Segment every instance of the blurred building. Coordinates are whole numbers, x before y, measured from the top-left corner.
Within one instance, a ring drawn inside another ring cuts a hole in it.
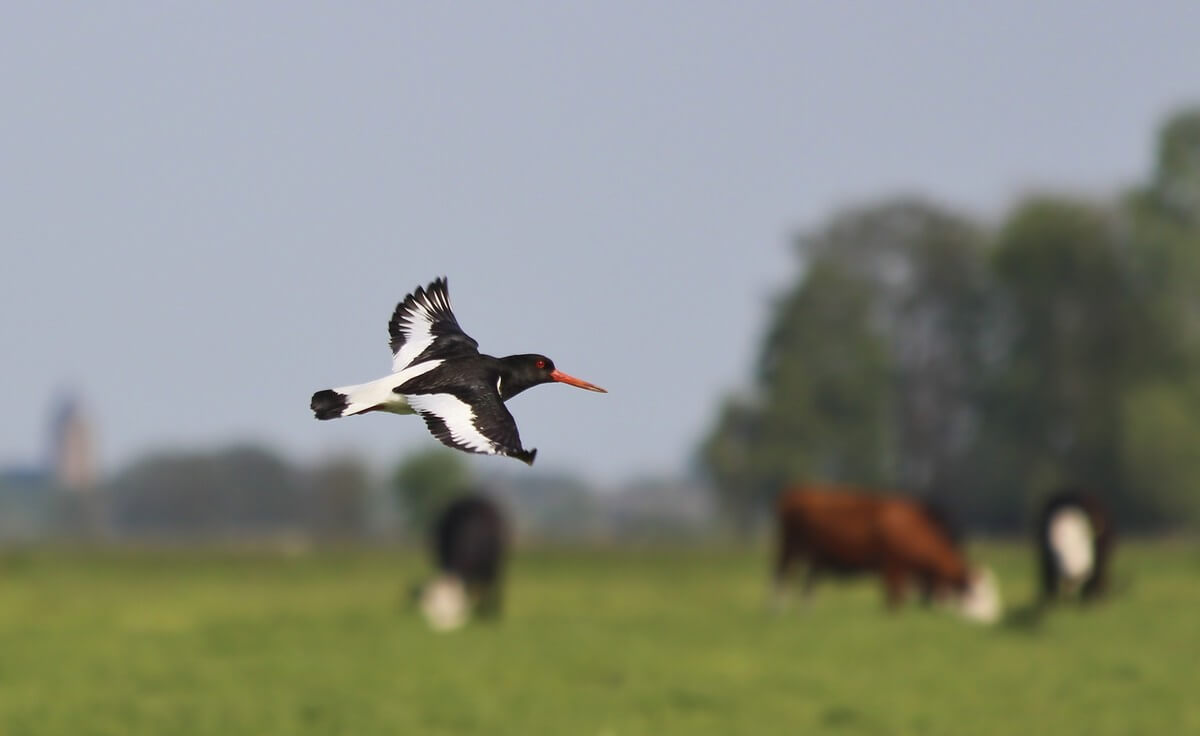
[[[62,525],[63,516],[80,517],[68,523],[76,527],[93,516],[80,510],[86,506],[89,510],[93,504],[62,503],[63,496],[79,499],[84,492],[89,498],[97,483],[97,472],[95,460],[95,432],[77,396],[67,395],[53,403],[49,418],[48,444],[39,462],[0,467],[0,539],[27,539],[41,536]]]
[[[51,433],[48,463],[48,469],[52,474],[55,485],[62,490],[77,492],[87,491],[96,485],[96,476],[94,441],[94,430],[84,411],[78,397],[72,395],[60,400],[51,418]]]

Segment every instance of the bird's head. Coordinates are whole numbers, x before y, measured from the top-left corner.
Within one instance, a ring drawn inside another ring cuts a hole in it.
[[[538,354],[523,354],[505,357],[501,361],[503,366],[500,387],[502,398],[506,399],[532,386],[552,382],[559,382],[592,391],[607,393],[605,389],[583,380],[569,375],[557,369],[551,358]]]

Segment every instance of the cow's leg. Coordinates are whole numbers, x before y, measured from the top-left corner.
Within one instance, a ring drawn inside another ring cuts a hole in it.
[[[1059,574],[1056,560],[1045,539],[1040,539],[1039,544],[1039,566],[1040,588],[1039,605],[1045,605],[1054,600],[1057,595]]]
[[[1091,574],[1086,578],[1081,591],[1081,601],[1088,602],[1096,600],[1106,592],[1107,586],[1107,561],[1103,554],[1097,554],[1095,560],[1095,567]]]
[[[935,576],[927,572],[918,575],[918,584],[920,595],[921,604],[926,608],[930,606],[934,598],[937,587],[935,580]]]
[[[481,616],[494,619],[499,617],[502,609],[502,582],[499,580],[495,580],[488,583],[483,584],[480,595],[479,610]]]
[[[819,566],[815,560],[809,562],[810,563],[805,573],[801,589],[802,593],[802,600],[807,604],[812,600],[816,584],[820,576],[821,571]]]
[[[777,554],[772,573],[772,581],[770,598],[772,607],[777,610],[781,610],[786,602],[786,594],[785,587],[790,573],[799,551],[796,545],[784,535],[780,540]]]
[[[884,570],[884,581],[887,607],[891,610],[897,610],[902,603],[904,598],[904,590],[907,576],[905,568],[901,565],[896,563],[888,563]]]

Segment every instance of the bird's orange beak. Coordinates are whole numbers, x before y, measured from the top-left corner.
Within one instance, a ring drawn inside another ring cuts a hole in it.
[[[607,390],[588,382],[574,377],[564,373],[556,369],[551,372],[550,376],[552,380],[588,390],[598,392],[607,393]]]

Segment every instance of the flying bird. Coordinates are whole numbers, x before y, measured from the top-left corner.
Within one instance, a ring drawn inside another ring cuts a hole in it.
[[[538,450],[523,448],[515,420],[503,403],[527,389],[543,383],[558,382],[601,393],[607,390],[557,370],[552,360],[541,354],[521,354],[498,358],[478,352],[478,342],[463,332],[451,308],[446,278],[442,277],[408,295],[397,306],[389,323],[390,345],[394,357],[391,375],[363,384],[316,391],[310,405],[317,419],[325,420],[375,411],[420,415],[435,438],[447,446],[467,452],[510,456],[532,465]]]

